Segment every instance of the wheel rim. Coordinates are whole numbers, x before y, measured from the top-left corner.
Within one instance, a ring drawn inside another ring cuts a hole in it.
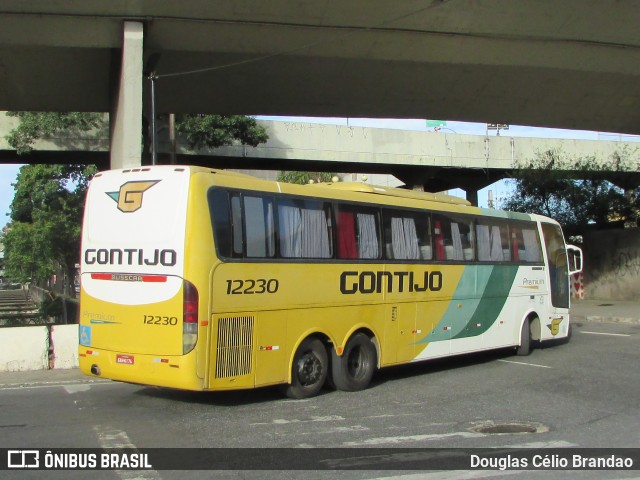
[[[306,352],[299,360],[297,366],[297,374],[300,384],[304,386],[308,386],[316,384],[320,379],[322,375],[322,365],[319,358],[311,352]]]
[[[352,350],[348,355],[347,364],[348,373],[351,377],[356,379],[364,375],[368,368],[369,363],[369,359],[363,348],[357,347]]]

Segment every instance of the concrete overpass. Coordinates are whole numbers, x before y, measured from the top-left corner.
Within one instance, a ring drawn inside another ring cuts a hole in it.
[[[139,165],[143,107],[149,82],[143,80],[144,66],[155,69],[160,112],[183,112],[415,118],[434,118],[640,133],[640,38],[637,34],[640,0],[480,0],[413,0],[393,3],[387,0],[317,1],[312,0],[232,1],[184,0],[180,2],[73,0],[63,2],[4,0],[0,1],[0,108],[4,110],[109,111],[113,120],[110,146],[113,166]]]
[[[269,134],[269,141],[255,148],[241,145],[192,152],[182,143],[178,142],[176,162],[237,169],[332,171],[338,173],[373,173],[393,175],[410,187],[419,187],[431,192],[460,188],[466,191],[468,199],[477,205],[477,191],[499,180],[510,176],[515,167],[526,163],[540,153],[548,151],[560,152],[568,158],[580,158],[593,157],[603,164],[611,162],[617,154],[625,153],[617,171],[600,173],[623,188],[634,188],[640,185],[640,142],[577,140],[451,134],[442,132],[417,131],[345,126],[300,122],[260,121]],[[29,163],[71,161],[83,163],[96,162],[103,168],[108,168],[108,131],[79,135],[68,135],[37,141],[36,150],[26,158],[17,156],[4,139],[0,138],[0,163],[23,162]],[[16,119],[0,115],[0,137],[17,123]],[[170,145],[166,142],[160,142],[160,163],[169,163]],[[584,172],[566,172],[576,175]]]

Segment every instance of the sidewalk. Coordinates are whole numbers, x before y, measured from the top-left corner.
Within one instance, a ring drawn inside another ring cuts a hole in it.
[[[68,369],[56,369],[17,371],[9,372],[4,371],[0,373],[0,388],[28,388],[36,385],[40,387],[46,386],[49,384],[53,385],[68,384],[75,384],[91,382],[103,382],[110,381],[86,376],[77,367]]]
[[[630,301],[604,300],[598,300],[584,299],[582,300],[572,300],[570,309],[571,321],[581,321],[596,322],[640,324],[640,302]]]

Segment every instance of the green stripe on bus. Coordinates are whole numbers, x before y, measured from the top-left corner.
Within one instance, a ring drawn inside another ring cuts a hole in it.
[[[516,275],[518,270],[518,266],[509,265],[493,267],[476,309],[466,326],[459,333],[452,336],[453,339],[479,335],[485,332],[494,324],[503,308],[508,297]]]
[[[505,303],[518,270],[518,266],[509,265],[499,266],[478,266],[465,266],[465,270],[447,309],[433,331],[416,343],[421,344],[439,341],[480,335],[490,328],[496,320]]]

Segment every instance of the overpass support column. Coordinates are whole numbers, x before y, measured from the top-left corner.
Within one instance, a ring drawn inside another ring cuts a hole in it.
[[[466,194],[466,200],[470,202],[473,206],[478,206],[478,190],[474,188],[470,187],[469,188],[465,190]]]
[[[119,77],[115,81],[115,86],[110,115],[110,165],[112,169],[133,167],[140,166],[142,162],[142,145],[143,114],[143,50],[144,30],[142,22],[125,21],[123,25],[123,37],[122,52],[119,67]]]

